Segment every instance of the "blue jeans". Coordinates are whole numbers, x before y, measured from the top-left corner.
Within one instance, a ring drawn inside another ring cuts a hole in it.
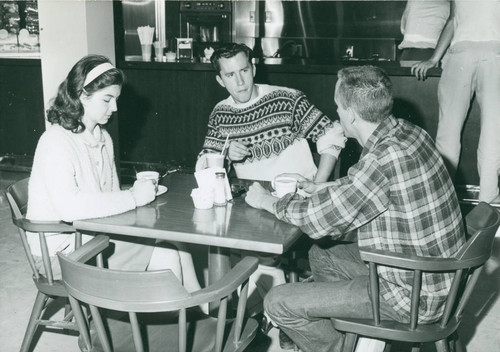
[[[309,259],[315,282],[294,283],[281,285],[273,288],[265,298],[264,304],[265,310],[270,317],[296,344],[304,352],[341,351],[343,340],[343,334],[334,329],[329,317],[372,318],[371,303],[369,293],[369,273],[366,264],[361,260],[356,242],[348,244],[337,244],[324,248],[315,244],[309,251]],[[380,301],[381,319],[401,320],[400,316],[382,299]]]

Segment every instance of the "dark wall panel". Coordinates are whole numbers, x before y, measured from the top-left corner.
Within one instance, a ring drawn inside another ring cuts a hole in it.
[[[125,161],[175,163],[190,166],[194,165],[197,155],[201,149],[206,132],[209,114],[216,103],[227,96],[226,90],[219,86],[212,72],[196,71],[174,71],[125,69],[128,83],[123,90],[118,105],[120,149],[121,159]]]
[[[44,118],[44,109],[42,85],[40,61],[27,59],[0,59],[0,154],[34,155],[36,144],[40,136],[45,129]]]

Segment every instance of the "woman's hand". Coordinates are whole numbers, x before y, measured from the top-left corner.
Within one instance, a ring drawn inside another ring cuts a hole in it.
[[[133,187],[130,190],[134,198],[137,207],[142,206],[148,204],[154,200],[156,196],[156,188],[154,182],[151,180],[145,179],[135,180]]]
[[[250,155],[250,151],[248,147],[250,144],[250,142],[244,142],[232,141],[229,143],[228,154],[228,158],[232,161],[240,161],[244,159],[246,157]]]

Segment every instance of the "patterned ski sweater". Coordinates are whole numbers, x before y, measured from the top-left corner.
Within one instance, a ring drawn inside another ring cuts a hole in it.
[[[230,134],[230,140],[251,142],[249,147],[251,154],[243,163],[249,163],[276,155],[278,155],[298,138],[305,138],[315,142],[329,129],[334,127],[334,123],[318,109],[310,103],[305,94],[300,91],[288,88],[264,85],[258,85],[259,95],[251,104],[236,105],[230,96],[215,106],[209,118],[207,135],[201,152],[198,157],[206,153],[221,152],[226,138]],[[343,137],[335,147],[339,152],[345,143]]]

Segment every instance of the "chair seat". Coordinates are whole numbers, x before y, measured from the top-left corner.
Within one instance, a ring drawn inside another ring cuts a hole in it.
[[[178,352],[178,336],[179,332],[177,321],[178,317],[177,312],[166,312],[168,313],[138,314],[138,318],[141,325],[144,344],[149,351]],[[193,352],[206,352],[213,351],[215,343],[217,319],[195,310],[188,310],[187,317],[188,324],[187,328],[189,345],[187,350]],[[114,351],[125,352],[135,352],[132,330],[127,313],[106,311],[103,315],[103,319],[109,330],[110,342]],[[238,346],[233,343],[234,326],[233,321],[228,321],[226,325],[226,343],[223,349],[224,352],[231,352],[242,351],[255,337],[258,327],[257,322],[253,319],[248,319],[245,323]],[[91,335],[94,345],[93,352],[99,352],[103,351],[101,344],[96,335],[93,324],[91,322]],[[79,340],[80,349],[84,350],[84,344]]]
[[[49,284],[47,279],[45,277],[41,276],[37,280],[36,278],[32,278],[38,290],[43,293],[50,296],[64,297],[68,296],[63,284],[63,282],[58,280],[54,281],[52,285]]]
[[[400,323],[396,321],[388,320],[381,321],[379,325],[375,325],[372,319],[357,319],[349,318],[343,319],[335,318],[331,320],[335,329],[373,338],[386,339],[389,335],[391,340],[395,340],[419,343],[428,342],[444,339],[454,332],[460,323],[455,319],[451,319],[445,328],[440,328],[439,323],[429,324],[421,324],[414,330],[410,330],[407,323]]]

